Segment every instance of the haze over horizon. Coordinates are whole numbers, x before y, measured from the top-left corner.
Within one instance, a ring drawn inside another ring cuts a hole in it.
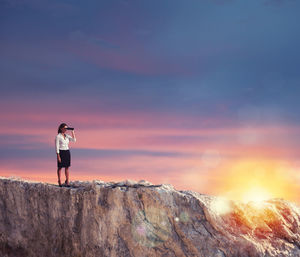
[[[70,142],[71,157],[70,180],[105,180],[144,179],[154,183],[171,183],[178,189],[188,189],[204,193],[226,195],[235,199],[246,194],[245,188],[258,192],[266,197],[280,197],[300,203],[300,134],[299,97],[300,93],[299,52],[300,35],[298,27],[300,2],[293,0],[267,0],[263,1],[213,0],[193,1],[166,0],[162,1],[128,0],[90,1],[88,5],[84,1],[12,0],[0,0],[0,117],[0,176],[15,176],[42,181],[57,182],[54,140],[60,123],[64,122],[75,128],[77,143]]]

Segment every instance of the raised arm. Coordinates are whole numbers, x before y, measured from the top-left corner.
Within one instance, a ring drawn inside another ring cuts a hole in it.
[[[76,139],[75,132],[76,131],[72,130],[72,136],[73,137],[69,136],[69,140],[71,141],[76,142]]]

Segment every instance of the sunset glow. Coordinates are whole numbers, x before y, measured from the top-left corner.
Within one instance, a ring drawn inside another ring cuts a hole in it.
[[[222,178],[222,184],[218,185],[221,191],[220,194],[230,199],[236,200],[246,203],[253,201],[257,203],[262,202],[271,198],[283,198],[296,200],[298,196],[297,186],[292,179],[293,170],[286,164],[281,162],[262,160],[241,160],[241,161],[234,163],[228,168],[228,172]]]
[[[243,202],[262,202],[271,198],[283,198],[300,204],[300,121],[298,111],[300,107],[299,67],[300,53],[299,49],[300,35],[297,20],[299,16],[300,1],[247,1],[247,5],[237,1],[214,0],[206,1],[164,1],[132,0],[92,1],[87,4],[83,1],[69,1],[5,0],[0,2],[1,18],[0,39],[0,176],[17,177],[57,184],[57,163],[54,142],[60,122],[75,128],[77,142],[69,144],[71,155],[70,180],[146,180],[156,184],[172,184],[177,190],[190,190]],[[212,204],[218,210],[228,210],[223,201]]]
[[[272,196],[271,193],[267,192],[264,188],[256,187],[252,187],[250,190],[245,192],[242,196],[242,201],[246,203],[251,202],[251,201],[259,203],[269,199],[273,197]]]

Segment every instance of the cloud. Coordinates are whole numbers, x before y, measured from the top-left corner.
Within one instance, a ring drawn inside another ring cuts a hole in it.
[[[88,35],[81,30],[77,30],[70,32],[68,36],[71,41],[78,42],[84,44],[91,44],[100,46],[105,48],[114,49],[119,49],[120,47],[121,46],[117,44],[109,41],[98,36]]]
[[[82,148],[77,148],[73,144],[70,149],[74,158],[84,159],[88,160],[95,159],[113,159],[117,158],[118,160],[133,157],[137,157],[142,156],[154,158],[166,157],[175,158],[182,158],[191,156],[182,152],[170,151],[141,150],[119,149],[104,149]],[[33,141],[29,146],[21,144],[20,145],[10,144],[1,145],[0,150],[0,160],[13,161],[17,162],[21,160],[28,159],[33,159],[37,158],[42,159],[47,159],[51,158],[55,156],[54,143],[52,147],[45,145],[41,145]]]
[[[169,151],[170,152],[164,151],[159,151],[141,150],[137,150],[115,149],[105,149],[79,148],[75,148],[71,150],[75,155],[79,157],[81,156],[85,156],[90,159],[91,158],[120,158],[125,158],[137,156],[160,157],[168,157],[181,158],[189,155],[187,154],[186,154],[174,151],[173,152]]]
[[[179,61],[173,60],[166,57],[160,56],[155,57],[146,51],[136,38],[132,37],[132,38],[125,40],[122,36],[124,33],[121,26],[118,30],[119,37],[113,39],[109,39],[108,36],[102,36],[88,35],[82,30],[77,30],[70,32],[68,36],[70,42],[61,42],[61,45],[65,47],[65,50],[79,57],[86,62],[91,63],[99,67],[137,74],[151,75],[176,74],[180,73],[185,74],[191,73],[190,70],[181,65]],[[143,30],[143,32],[149,33]],[[123,35],[127,37],[129,35]]]
[[[91,45],[66,44],[65,47],[66,51],[76,55],[82,60],[93,64],[101,68],[103,68],[136,74],[149,75],[164,75],[187,74],[191,72],[181,66],[178,62],[171,60],[166,59],[162,57],[157,57],[151,56],[144,52],[139,52],[137,48],[136,51],[123,50],[121,51],[117,47],[102,40],[98,40],[96,44]],[[110,50],[106,47],[109,46]]]

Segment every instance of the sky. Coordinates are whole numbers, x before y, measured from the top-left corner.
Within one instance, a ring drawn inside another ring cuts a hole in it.
[[[252,1],[230,0],[99,0],[95,1],[61,0],[0,0],[0,175],[53,183],[57,183],[55,146],[54,141],[59,124],[63,122],[74,128],[77,142],[70,142],[71,159],[70,180],[85,180],[122,181],[128,179],[138,181],[143,179],[155,184],[172,184],[177,190],[191,190],[206,194],[225,195],[237,200],[253,191],[267,196],[278,197],[300,203],[300,129],[299,103],[300,89],[300,51],[299,14],[300,2],[296,0],[268,0]]]

